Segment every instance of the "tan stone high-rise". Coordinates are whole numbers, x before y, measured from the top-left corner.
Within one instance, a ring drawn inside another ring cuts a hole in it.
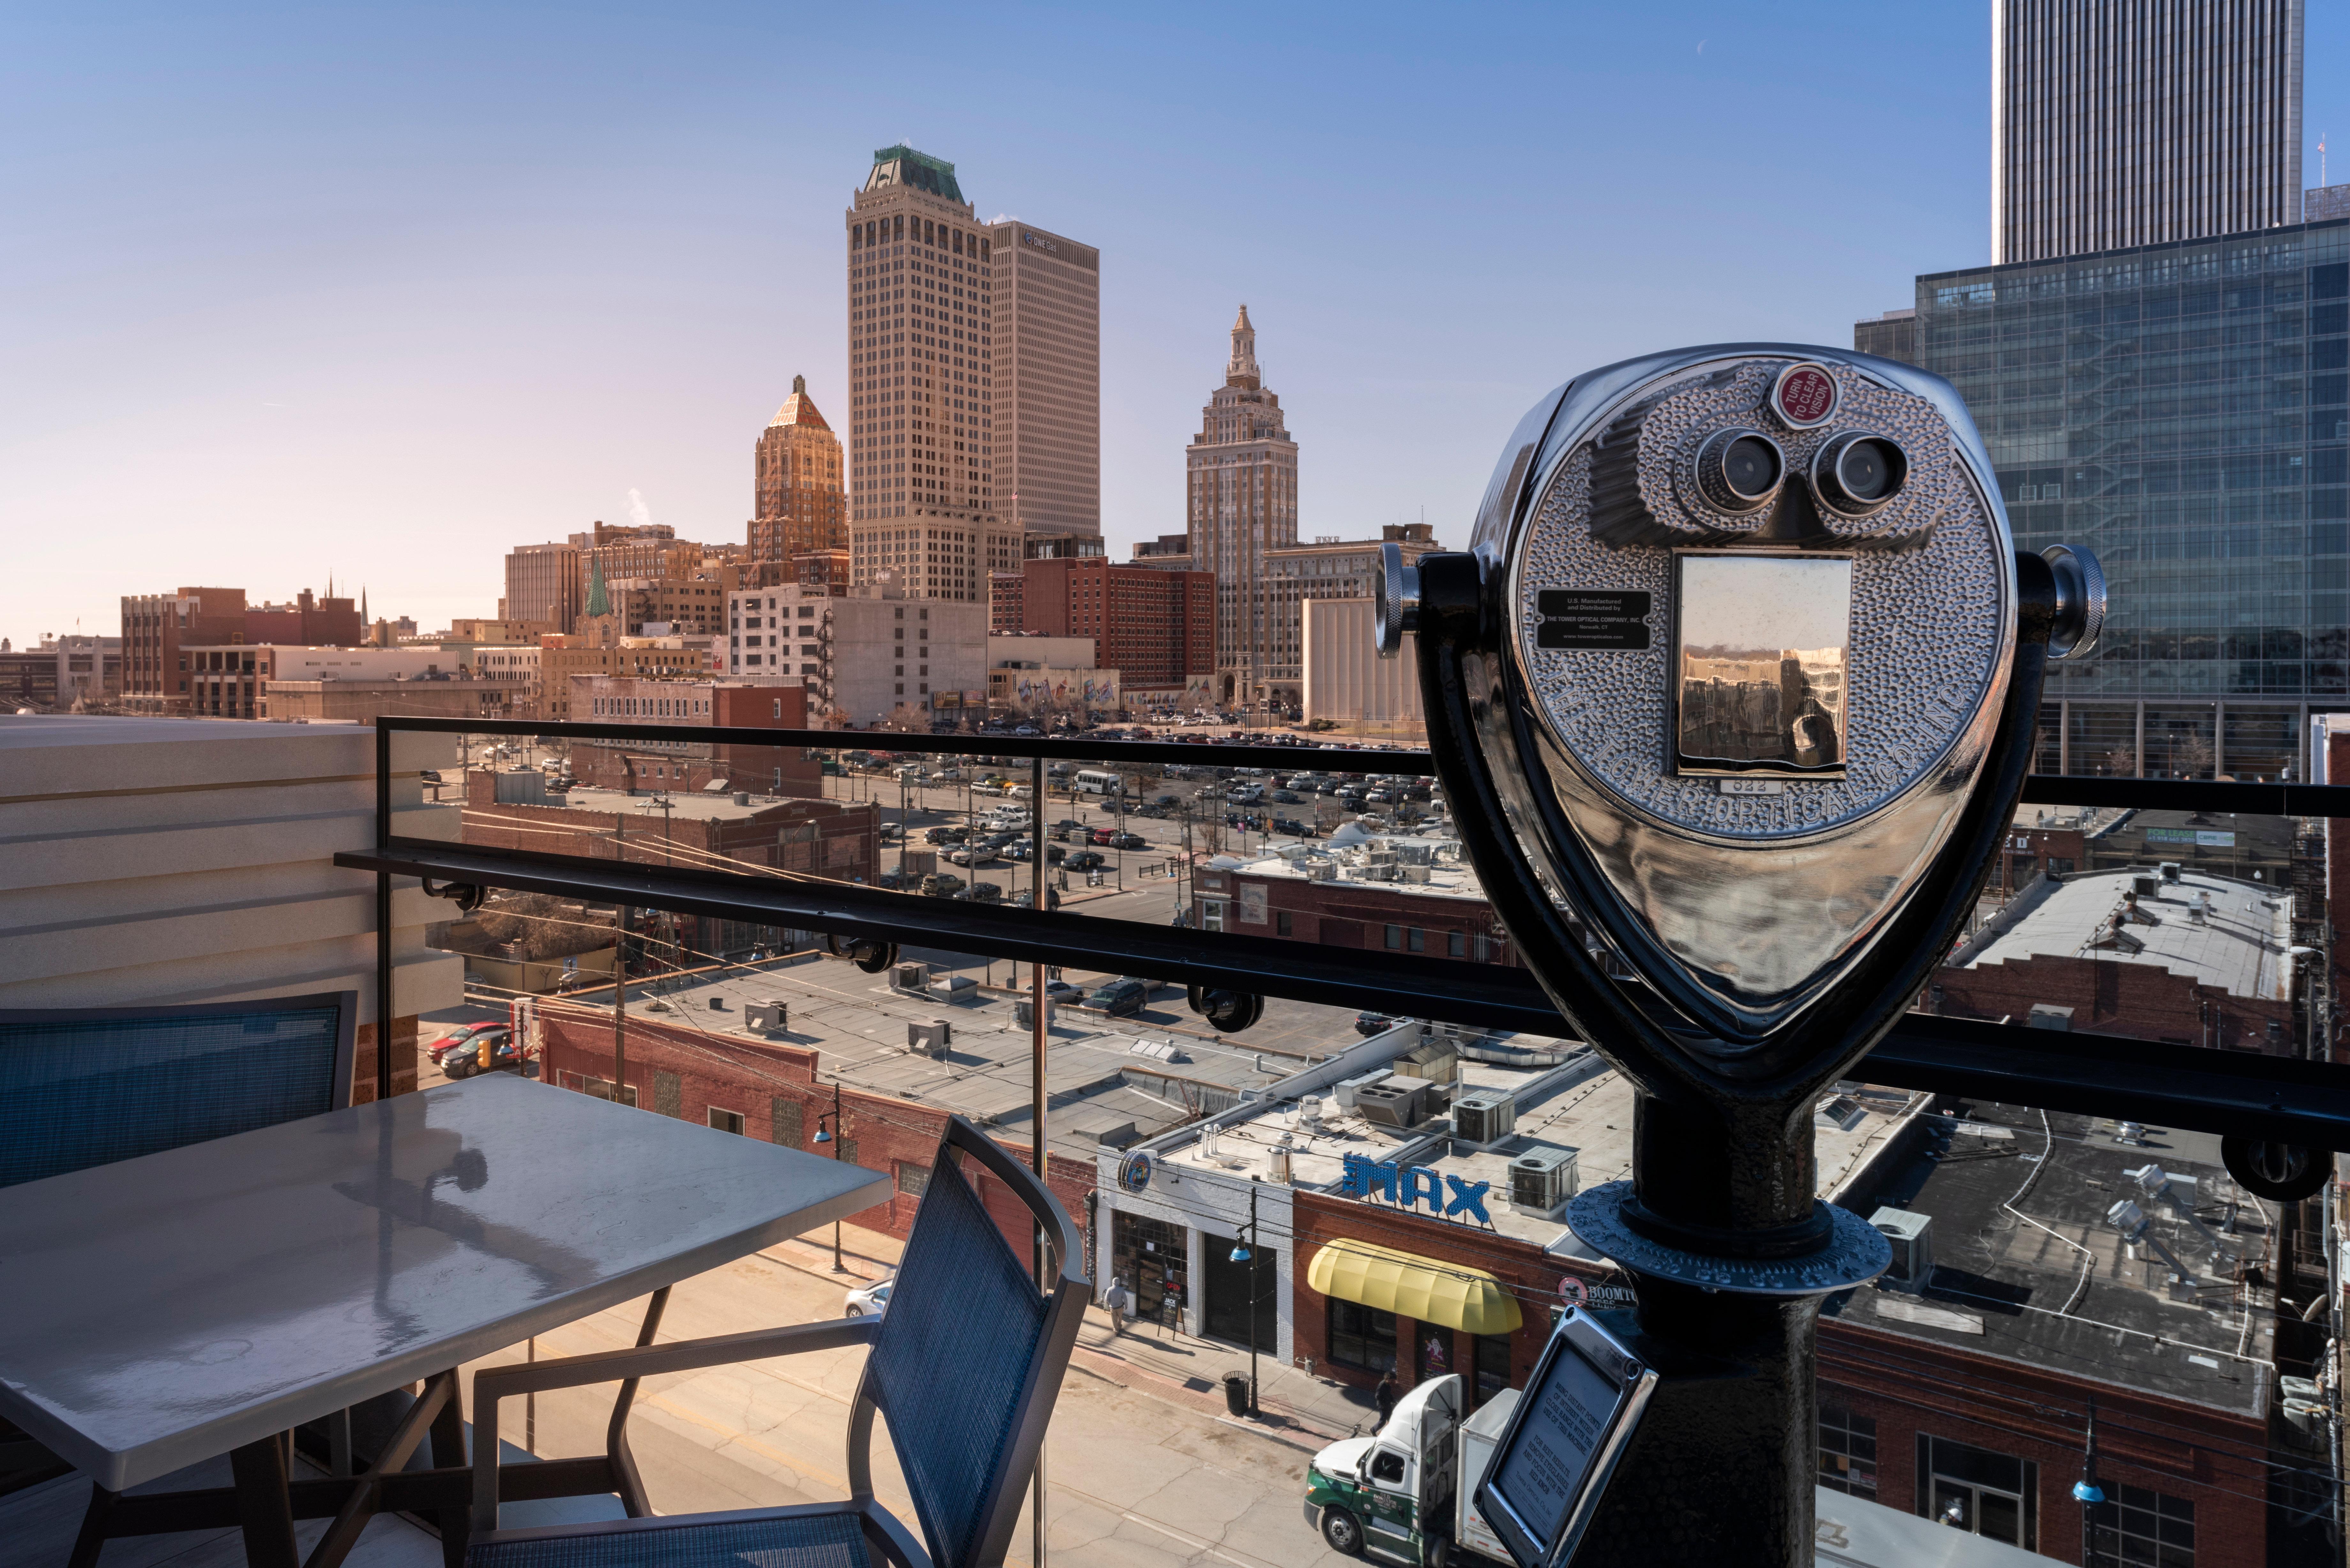
[[[1201,431],[1187,449],[1187,523],[1191,566],[1214,573],[1217,584],[1217,701],[1245,703],[1272,696],[1275,670],[1295,670],[1297,650],[1284,646],[1268,591],[1267,554],[1297,544],[1297,455],[1276,396],[1264,389],[1254,352],[1254,331],[1243,304],[1233,327],[1225,379],[1203,410]]]
[[[805,376],[794,376],[792,392],[759,439],[754,449],[754,511],[748,528],[749,555],[753,561],[785,562],[807,552],[847,547],[842,445],[806,392]]]
[[[978,223],[949,163],[901,145],[882,149],[847,215],[850,385],[848,524],[860,535],[867,524],[935,528],[942,521],[979,535],[1006,529],[1099,536],[1098,252],[1017,222]]]

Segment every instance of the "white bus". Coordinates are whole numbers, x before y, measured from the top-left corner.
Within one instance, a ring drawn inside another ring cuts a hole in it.
[[[1071,776],[1070,784],[1073,793],[1116,796],[1125,793],[1127,782],[1123,775],[1109,770],[1079,770]]]

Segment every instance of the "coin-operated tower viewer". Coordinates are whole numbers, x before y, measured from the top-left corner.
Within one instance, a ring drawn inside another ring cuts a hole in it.
[[[1909,365],[1819,348],[1731,344],[1658,354],[1579,375],[1536,403],[1503,451],[1466,552],[1385,561],[1377,621],[1382,653],[1415,631],[1430,746],[1467,850],[1521,953],[1563,1013],[1637,1088],[1634,1178],[1580,1194],[1568,1216],[1577,1236],[1631,1272],[1638,1310],[1570,1314],[1532,1379],[1476,1501],[1522,1564],[1807,1564],[1813,1555],[1815,1329],[1820,1300],[1882,1272],[1888,1246],[1861,1218],[1819,1201],[1811,1120],[1816,1097],[1887,1032],[1963,926],[2022,791],[2048,659],[2087,651],[2104,615],[2104,579],[2085,550],[2015,553],[1985,447],[1952,388]],[[1610,953],[1639,983],[1610,978]]]

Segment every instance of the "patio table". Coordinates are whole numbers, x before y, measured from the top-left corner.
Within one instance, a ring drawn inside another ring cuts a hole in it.
[[[501,1073],[0,1190],[0,1412],[90,1478],[96,1490],[74,1562],[86,1568],[108,1536],[241,1524],[254,1568],[293,1568],[295,1517],[334,1517],[308,1567],[331,1568],[379,1507],[438,1514],[451,1557],[460,1552],[469,1492],[455,1367],[637,1296],[654,1296],[639,1342],[649,1342],[671,1283],[886,1199],[889,1179],[858,1166],[715,1131]],[[421,1380],[425,1391],[362,1475],[290,1482],[290,1430]],[[622,1429],[633,1384],[623,1386],[607,1456],[510,1465],[512,1497],[619,1492],[631,1514],[646,1511]],[[129,1489],[227,1451],[234,1489],[123,1497]],[[433,1469],[401,1470],[430,1423]]]

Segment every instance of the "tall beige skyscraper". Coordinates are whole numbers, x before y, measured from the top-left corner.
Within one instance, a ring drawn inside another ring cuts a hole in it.
[[[1217,584],[1218,701],[1244,703],[1267,698],[1274,670],[1295,663],[1295,654],[1275,647],[1277,628],[1268,596],[1267,553],[1297,543],[1297,450],[1286,429],[1277,397],[1264,389],[1255,354],[1254,329],[1243,304],[1232,327],[1225,380],[1203,410],[1201,430],[1187,450],[1187,524],[1191,567],[1214,572]]]
[[[1093,247],[1014,219],[989,227],[997,275],[996,356],[993,410],[998,504],[1030,535],[1100,537],[1100,252]]]
[[[847,213],[852,529],[905,519],[945,520],[982,532],[1004,528],[1099,535],[1098,252],[1017,222],[977,223],[950,163],[901,145],[878,150],[870,174]]]
[[[2301,221],[2303,0],[1992,0],[1992,261],[1997,265],[2256,230]]]

